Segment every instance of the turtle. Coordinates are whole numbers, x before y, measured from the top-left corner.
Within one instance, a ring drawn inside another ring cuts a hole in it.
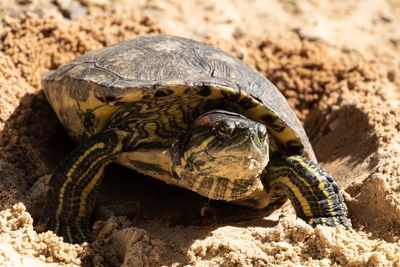
[[[42,81],[43,89],[50,104],[68,133],[79,145],[58,164],[51,177],[46,203],[38,223],[38,228],[51,230],[72,244],[90,241],[90,222],[104,170],[109,163],[115,162],[162,181],[193,191],[210,199],[221,200],[256,209],[269,207],[278,208],[289,199],[295,210],[296,216],[313,226],[319,225],[351,227],[351,220],[341,192],[333,177],[318,164],[311,144],[299,120],[280,91],[265,77],[239,59],[210,45],[186,38],[170,35],[148,35],[125,41],[86,54],[48,73]]]

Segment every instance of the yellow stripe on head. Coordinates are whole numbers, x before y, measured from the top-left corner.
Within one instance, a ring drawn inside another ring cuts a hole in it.
[[[183,157],[184,161],[186,162],[188,158],[189,158],[192,153],[204,150],[210,143],[211,142],[217,137],[213,136],[210,136],[197,146],[196,147],[192,147],[185,151]]]

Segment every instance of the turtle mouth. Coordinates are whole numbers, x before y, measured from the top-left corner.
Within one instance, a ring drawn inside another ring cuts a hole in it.
[[[188,160],[187,164],[194,167],[192,169],[194,175],[207,176],[222,177],[228,179],[229,181],[246,180],[252,179],[259,176],[259,175],[265,168],[269,161],[268,152],[264,152],[257,148],[254,153],[249,153],[249,151],[228,151],[230,152],[223,151],[213,152],[205,150],[201,152],[193,154]]]
[[[211,199],[223,200],[230,201],[242,199],[248,197],[257,187],[259,183],[259,176],[267,163],[268,159],[263,162],[253,158],[249,155],[244,157],[232,156],[226,156],[214,157],[203,151],[194,158],[192,157],[186,164],[193,167],[186,168],[181,177],[181,181],[191,190]]]
[[[268,157],[269,150],[268,148],[269,144],[268,143],[266,140],[262,141],[257,137],[250,137],[249,140],[248,150],[249,150],[252,157],[256,159],[261,161],[264,160],[265,157]]]
[[[225,148],[212,150],[205,150],[209,157],[216,158],[226,159],[230,158],[235,159],[238,161],[250,161],[248,162],[254,161],[262,163],[266,161],[269,156],[268,141],[262,141],[258,138],[253,136],[249,136],[244,138],[240,145],[230,146]]]
[[[215,167],[213,169],[213,173],[218,176],[225,177],[230,180],[233,181],[244,178],[247,179],[259,175],[261,171],[265,168],[268,163],[269,158],[261,155],[257,156],[251,155],[242,156],[234,155],[230,155],[215,157],[208,155],[208,162],[214,162]]]

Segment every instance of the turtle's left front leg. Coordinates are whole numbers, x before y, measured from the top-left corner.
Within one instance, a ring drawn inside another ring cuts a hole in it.
[[[300,156],[283,157],[275,155],[271,159],[266,169],[262,174],[262,181],[266,190],[273,198],[271,201],[285,195],[289,198],[296,211],[296,215],[314,227],[318,224],[330,226],[342,225],[347,228],[351,228],[351,221],[342,195],[337,184],[329,173],[316,164],[307,160]]]
[[[96,197],[102,178],[105,167],[120,155],[124,150],[126,133],[116,129],[108,129],[91,137],[80,145],[65,158],[60,163],[51,177],[49,187],[48,198],[41,217],[36,227],[38,231],[50,230],[54,231],[57,235],[63,236],[65,241],[72,243],[81,243],[89,240],[90,234],[90,217],[93,211]]]

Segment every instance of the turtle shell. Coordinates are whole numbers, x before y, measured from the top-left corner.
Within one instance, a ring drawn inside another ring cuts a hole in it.
[[[282,94],[270,81],[241,61],[216,48],[196,41],[174,36],[158,35],[142,37],[117,44],[89,53],[76,59],[47,75],[43,81],[43,87],[49,101],[60,120],[71,136],[78,141],[101,131],[108,119],[119,106],[125,103],[141,101],[145,99],[167,99],[174,96],[194,93],[199,96],[209,99],[221,99],[241,107],[245,115],[254,120],[265,123],[269,130],[290,153],[302,155],[314,161],[315,156],[306,134],[300,122]],[[183,97],[181,102],[188,101]]]

